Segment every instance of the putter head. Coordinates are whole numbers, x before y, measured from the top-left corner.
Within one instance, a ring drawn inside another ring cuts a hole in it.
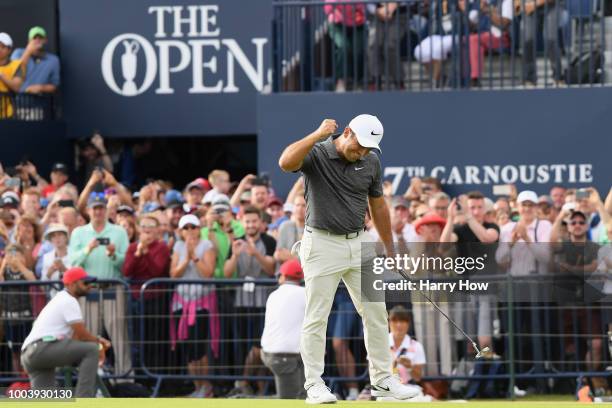
[[[483,357],[483,353],[487,353],[490,351],[490,347],[485,347],[480,350],[477,350],[479,349],[475,347],[475,348],[477,351],[477,353],[475,357],[477,359],[479,359]]]
[[[298,258],[299,260],[299,255],[301,244],[301,240],[296,242],[295,242],[292,247],[290,252],[292,256],[294,256]]]

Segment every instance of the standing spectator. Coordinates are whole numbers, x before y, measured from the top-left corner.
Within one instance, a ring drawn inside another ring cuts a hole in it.
[[[20,362],[20,350],[23,342],[31,328],[31,322],[33,314],[28,286],[24,285],[23,286],[9,287],[4,288],[1,298],[2,319],[4,322],[6,340],[10,347],[12,352],[12,366],[15,374],[22,373],[22,368]],[[33,271],[27,265],[27,254],[28,250],[22,246],[14,243],[6,248],[6,254],[0,265],[0,282],[5,281],[9,282],[24,281],[36,281],[36,277]]]
[[[236,273],[236,278],[254,280],[273,276],[275,271],[275,261],[273,257],[276,247],[276,241],[268,235],[261,232],[262,218],[260,209],[250,206],[245,209],[242,220],[246,234],[244,238],[235,240],[232,244],[229,256],[224,266],[225,275],[229,276]],[[257,285],[237,290],[235,304],[236,312],[249,316],[248,321],[239,325],[240,333],[236,333],[236,338],[260,339],[263,328],[264,318],[263,310],[268,292],[268,288]],[[252,375],[253,367],[261,365],[260,348],[259,340],[248,343],[249,351],[245,361],[244,376]],[[240,394],[254,394],[246,381],[238,381],[235,388],[230,392],[231,395]],[[263,393],[263,383],[258,383],[258,393]],[[262,186],[257,186],[263,191]],[[267,195],[267,187],[265,189]]]
[[[241,202],[243,199],[243,194],[251,191],[253,181],[258,177],[252,174],[248,174],[241,180],[232,196],[230,201],[232,208],[240,206]],[[249,199],[250,201],[250,196]]]
[[[143,304],[139,304],[141,285],[148,280],[158,278],[164,278],[169,277],[170,251],[165,243],[157,239],[159,224],[157,218],[147,215],[140,218],[138,227],[139,233],[137,242],[131,243],[128,247],[122,269],[123,275],[131,281],[130,289],[132,294],[132,310],[135,316],[143,310],[144,326],[144,338],[140,337],[140,329],[133,330],[137,340],[145,341],[144,345],[139,343],[143,365],[153,370],[160,365],[165,351],[162,347],[167,336],[167,319],[163,316],[167,315],[168,303],[165,288],[158,285],[153,285],[144,294]]]
[[[103,137],[97,132],[89,139],[82,140],[78,143],[79,149],[79,157],[77,162],[78,180],[80,186],[84,185],[91,177],[95,170],[100,170],[104,169],[112,173],[113,169],[113,163],[106,149]],[[103,181],[101,180],[96,180],[96,183]]]
[[[303,196],[296,196],[293,202],[293,212],[290,220],[282,224],[279,229],[279,236],[274,257],[281,264],[292,258],[291,249],[295,243],[301,240],[304,231],[306,210],[306,203]]]
[[[67,228],[61,224],[50,224],[45,234],[45,238],[52,244],[53,248],[42,257],[42,262],[41,281],[60,281],[69,266],[68,249],[68,243],[69,233]],[[49,297],[52,298],[57,294],[58,289],[52,286],[49,290]]]
[[[428,202],[429,208],[437,215],[442,218],[446,219],[448,216],[448,208],[450,201],[449,197],[445,192],[439,191],[432,194]]]
[[[67,166],[63,163],[58,162],[54,164],[51,170],[50,177],[51,183],[47,184],[45,180],[45,185],[42,190],[42,195],[44,198],[48,198],[52,196],[55,192],[67,183],[69,179],[69,171]]]
[[[404,198],[411,201],[411,202],[415,200],[420,201],[427,203],[430,197],[437,193],[442,192],[442,186],[440,180],[434,177],[427,177],[421,178],[417,177],[413,177],[407,190],[404,194]]]
[[[328,15],[330,39],[334,45],[334,76],[336,79],[335,92],[344,92],[347,88],[347,79],[353,88],[357,88],[362,80],[364,73],[363,71],[364,59],[363,51],[364,47],[364,27],[366,10],[364,4],[333,4],[339,0],[325,0],[324,12]]]
[[[32,53],[26,65],[26,77],[20,89],[21,92],[35,94],[52,94],[56,92],[60,84],[60,66],[58,56],[44,50],[48,40],[46,32],[41,26],[35,26],[30,29],[28,35],[29,42],[28,46],[32,48]],[[22,60],[26,49],[19,48],[14,51],[12,55],[12,60]]]
[[[106,200],[102,193],[91,193],[87,204],[90,223],[76,228],[70,237],[69,254],[70,265],[84,268],[93,276],[99,279],[122,279],[121,268],[123,264],[128,246],[128,238],[125,230],[121,227],[108,222],[106,204]],[[114,344],[115,366],[115,374],[120,375],[128,373],[132,367],[128,343],[126,313],[127,309],[125,293],[121,285],[109,283],[100,285],[102,290],[106,289],[108,295],[102,301],[103,305],[99,305],[97,296],[84,302],[84,313],[90,329],[93,333],[100,333],[104,327]],[[103,327],[98,326],[101,315]]]
[[[448,219],[441,236],[440,242],[457,242],[457,252],[460,257],[470,257],[474,259],[480,257],[486,258],[488,263],[494,260],[494,252],[489,244],[497,243],[499,236],[499,227],[495,224],[485,222],[484,195],[476,191],[460,197],[460,207],[456,198],[452,200],[448,209]],[[492,347],[492,328],[491,301],[487,295],[473,296],[472,303],[479,303],[476,308],[477,314],[477,334],[480,348]],[[464,216],[465,224],[455,224],[456,220],[459,216]]]
[[[39,191],[35,187],[30,187],[24,191],[21,198],[20,207],[21,213],[34,219],[39,220],[40,216],[40,212],[41,208],[40,201],[41,196]]]
[[[273,196],[269,198],[266,208],[266,213],[270,216],[271,220],[269,224],[268,231],[276,240],[278,237],[278,230],[281,224],[285,222],[288,219],[285,215],[282,201],[277,197]]]
[[[261,339],[262,349],[261,353],[262,361],[274,373],[277,394],[279,399],[304,399],[303,385],[305,381],[304,368],[300,353],[300,343],[301,329],[305,313],[306,296],[304,287],[299,284],[304,277],[300,262],[296,259],[291,259],[283,264],[280,269],[279,287],[270,294],[266,303],[265,323]]]
[[[228,172],[224,170],[214,169],[208,176],[208,181],[212,187],[204,196],[202,200],[208,202],[213,203],[219,194],[226,195],[228,194],[230,187],[230,176]]]
[[[407,4],[398,2],[380,2],[372,5],[373,11],[369,19],[368,42],[368,70],[376,88],[393,90],[401,88],[402,82],[400,55],[400,41],[406,32],[407,22]]]
[[[256,178],[253,182],[251,190],[251,205],[261,211],[265,211],[267,205],[269,201],[269,186],[264,180],[260,178]]]
[[[556,185],[551,188],[550,193],[550,197],[553,201],[553,205],[557,211],[560,211],[564,203],[565,205],[565,195],[566,189],[562,186]]]
[[[10,61],[10,56],[13,46],[12,38],[6,32],[0,32],[0,119],[4,119],[13,117],[14,113],[13,105],[10,96],[4,93],[18,92],[23,82],[24,71],[20,69],[22,65],[22,61]]]
[[[208,375],[208,356],[209,342],[214,353],[215,349],[214,336],[218,336],[219,324],[216,308],[217,302],[213,286],[208,284],[180,284],[175,287],[171,309],[174,318],[179,318],[177,338],[180,343],[181,354],[187,361],[188,375]],[[186,280],[196,280],[212,278],[216,259],[216,253],[214,247],[210,241],[200,239],[200,221],[194,214],[187,214],[180,219],[179,226],[183,238],[175,243],[171,261],[170,276],[175,279]],[[199,380],[194,380],[195,391],[190,396],[195,397],[213,397],[213,388],[209,381]],[[171,320],[171,332],[175,334],[174,324]],[[175,337],[170,335],[174,345]]]
[[[523,80],[526,87],[533,87],[537,84],[536,49],[536,39],[538,31],[542,28],[545,45],[544,48],[550,61],[553,72],[552,76],[557,86],[563,85],[561,67],[561,52],[558,41],[559,21],[559,17],[561,14],[561,8],[560,1],[553,0],[549,1],[545,0],[540,0],[528,1],[522,0],[519,6],[522,15],[520,32],[522,36],[523,42],[522,52],[523,58]]]
[[[186,204],[189,208],[189,211],[192,212],[196,210],[201,206],[205,191],[201,183],[197,181],[192,181],[186,186],[185,191],[185,196]]]
[[[40,225],[35,218],[28,215],[24,215],[16,222],[16,230],[14,238],[14,242],[19,245],[25,250],[24,254],[25,258],[26,266],[32,270],[35,266],[41,243],[42,233]]]
[[[68,235],[70,236],[75,228],[79,225],[79,215],[77,211],[74,207],[62,207],[58,212],[58,223],[63,224],[68,230]]]
[[[117,222],[117,224],[121,226],[126,231],[128,238],[129,243],[135,243],[138,239],[138,231],[136,227],[135,221],[131,218],[124,218]]]

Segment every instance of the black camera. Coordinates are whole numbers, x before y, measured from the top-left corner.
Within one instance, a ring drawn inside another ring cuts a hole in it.
[[[106,246],[110,244],[110,239],[107,237],[101,237],[97,238],[99,245],[103,245]]]

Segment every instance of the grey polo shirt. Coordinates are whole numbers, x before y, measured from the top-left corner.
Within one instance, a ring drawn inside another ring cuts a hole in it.
[[[371,152],[362,159],[352,163],[347,161],[339,156],[331,137],[323,142],[317,143],[305,158],[300,171],[304,174],[305,194],[307,203],[306,224],[312,227],[329,231],[336,234],[345,234],[363,230],[366,211],[368,204],[368,196],[375,197],[382,197],[382,173],[380,161],[376,153]]]

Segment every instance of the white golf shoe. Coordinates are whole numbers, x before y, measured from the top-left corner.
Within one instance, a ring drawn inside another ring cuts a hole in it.
[[[336,397],[325,384],[321,383],[322,384],[316,384],[307,389],[307,395],[306,404],[327,404],[336,403],[337,399]]]
[[[420,386],[407,384],[402,384],[397,377],[391,376],[384,379],[372,386],[371,395],[375,397],[392,397],[401,400],[409,399],[417,396],[421,394],[422,390]]]

